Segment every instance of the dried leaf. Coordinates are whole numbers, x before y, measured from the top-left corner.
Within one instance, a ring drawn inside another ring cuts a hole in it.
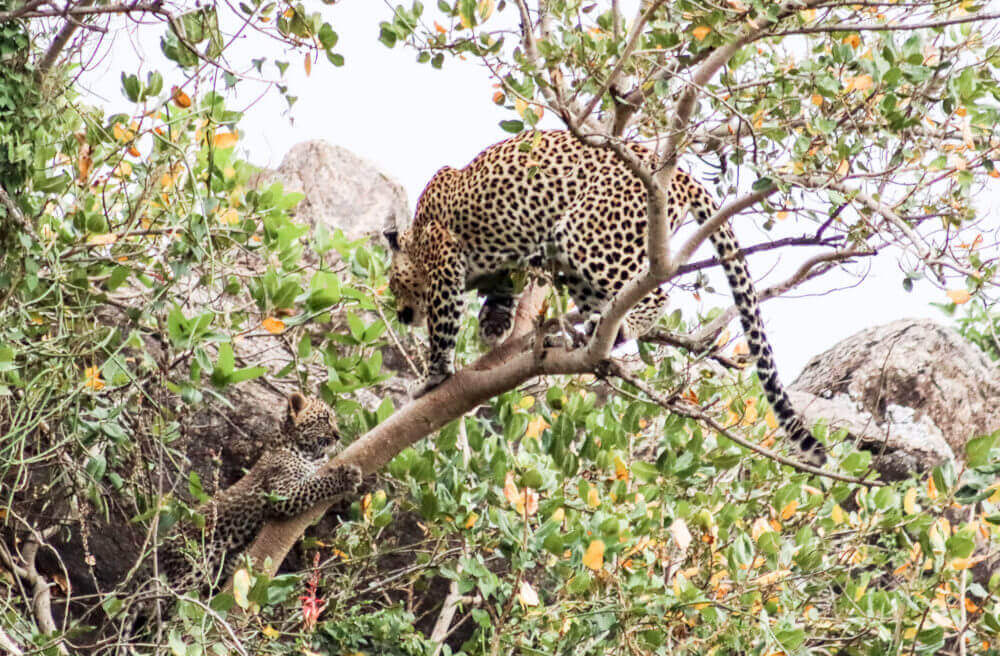
[[[677,546],[681,552],[685,553],[692,540],[692,536],[684,520],[680,518],[676,518],[672,523],[670,527],[671,534]]]
[[[239,139],[238,133],[232,132],[225,133],[216,133],[213,139],[213,143],[216,148],[225,149],[235,146]]]
[[[284,322],[279,319],[272,317],[267,317],[261,323],[262,327],[271,334],[278,334],[284,331],[285,327]]]
[[[603,540],[592,540],[586,550],[582,560],[584,565],[590,569],[595,571],[603,569],[604,561],[605,545]]]
[[[519,602],[526,607],[539,605],[539,599],[537,594],[531,585],[526,581],[522,581],[520,587],[517,597]]]
[[[181,88],[174,86],[172,89],[172,99],[177,106],[181,108],[187,108],[191,107],[192,103],[191,99]]]
[[[966,303],[970,300],[971,296],[968,291],[960,289],[955,290],[949,290],[947,293],[948,298],[956,305],[961,305]]]

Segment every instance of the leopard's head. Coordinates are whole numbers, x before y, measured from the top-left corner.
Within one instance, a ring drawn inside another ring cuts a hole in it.
[[[426,321],[428,287],[427,276],[422,266],[404,250],[400,246],[397,232],[387,231],[385,235],[393,251],[391,265],[389,271],[389,287],[396,300],[397,317],[402,324],[421,326]]]
[[[281,432],[283,445],[311,456],[319,456],[327,447],[341,438],[332,410],[319,399],[305,396],[297,392],[289,396],[287,413],[284,425]]]

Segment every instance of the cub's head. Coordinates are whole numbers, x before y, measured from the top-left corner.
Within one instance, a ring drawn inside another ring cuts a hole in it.
[[[294,449],[311,456],[318,456],[334,442],[341,438],[331,409],[319,399],[305,396],[294,392],[288,399],[287,415],[281,433],[281,445]]]
[[[426,319],[427,298],[428,290],[427,277],[423,268],[400,247],[398,232],[387,230],[384,234],[392,250],[392,260],[389,272],[389,286],[396,300],[397,316],[401,323],[422,326]]]

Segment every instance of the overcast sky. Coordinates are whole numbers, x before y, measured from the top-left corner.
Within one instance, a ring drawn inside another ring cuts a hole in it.
[[[289,55],[292,93],[300,97],[288,116],[285,100],[273,92],[249,108],[240,127],[244,132],[240,145],[250,160],[264,166],[277,166],[292,144],[315,138],[342,146],[371,161],[402,183],[409,195],[411,208],[427,180],[441,165],[462,166],[486,146],[506,137],[497,123],[512,116],[491,102],[494,88],[486,70],[474,63],[447,60],[443,71],[416,62],[416,53],[398,46],[392,51],[377,41],[379,23],[391,14],[383,3],[366,0],[343,0],[327,10],[340,37],[337,49],[346,57],[346,65],[338,69],[319,61],[306,79],[300,54]],[[947,321],[929,302],[946,302],[943,292],[920,282],[912,293],[902,291],[903,275],[891,252],[877,257],[863,281],[848,275],[828,276],[785,297],[767,302],[762,310],[781,374],[790,383],[809,359],[844,338],[864,328],[905,317],[927,317]],[[162,27],[152,35],[119,35],[111,56],[93,67],[85,79],[94,94],[107,105],[128,110],[121,98],[119,78],[121,70],[135,71],[134,53],[137,48],[156,67],[168,72],[165,88],[181,79],[180,73],[160,63],[158,40]],[[753,257],[751,267],[763,286],[789,276],[807,255],[802,249],[788,252],[778,261],[767,256]],[[736,218],[736,227],[742,243],[753,243],[777,236],[804,233],[813,225],[786,220],[774,234]],[[722,293],[703,297],[700,303],[680,291],[673,301],[687,313],[729,303],[728,291],[719,277],[715,287]],[[244,48],[267,48],[274,57],[282,58],[274,43],[246,42]]]

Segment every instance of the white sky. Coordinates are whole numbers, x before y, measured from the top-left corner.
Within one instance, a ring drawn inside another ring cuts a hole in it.
[[[425,183],[441,165],[462,166],[488,145],[506,137],[497,122],[513,116],[492,103],[493,83],[486,70],[474,63],[446,59],[443,71],[416,62],[416,53],[399,46],[391,51],[377,40],[379,22],[391,16],[384,3],[365,0],[343,0],[327,10],[340,39],[336,50],[346,57],[345,67],[335,68],[324,61],[316,62],[310,78],[305,77],[300,53],[290,56],[291,93],[299,97],[290,117],[284,114],[286,101],[274,92],[248,109],[240,126],[244,133],[241,144],[249,160],[264,166],[276,166],[293,143],[320,138],[347,148],[378,165],[407,188],[411,209]],[[783,298],[766,302],[763,312],[782,378],[789,384],[810,358],[861,329],[905,317],[926,317],[947,321],[929,302],[946,302],[943,292],[920,282],[912,293],[902,291],[902,274],[891,253],[877,257],[863,282],[849,276],[826,277]],[[120,94],[120,71],[136,71],[135,48],[155,67],[166,72],[165,89],[183,79],[174,67],[162,64],[158,41],[163,28],[156,28],[153,35],[119,36],[110,56],[92,69],[83,80],[104,104],[127,112],[128,106]],[[778,262],[765,256],[751,258],[751,267],[763,286],[786,278],[807,256],[807,249],[791,249]],[[769,238],[804,233],[813,225],[786,220],[772,233],[736,220],[737,232],[745,246]],[[715,286],[722,293],[704,298],[700,305],[687,294],[675,293],[675,302],[687,313],[731,302],[723,280],[717,276]],[[281,58],[273,43],[267,42],[268,55]],[[248,41],[246,48],[262,47],[259,41]],[[847,289],[825,293],[834,286]]]

